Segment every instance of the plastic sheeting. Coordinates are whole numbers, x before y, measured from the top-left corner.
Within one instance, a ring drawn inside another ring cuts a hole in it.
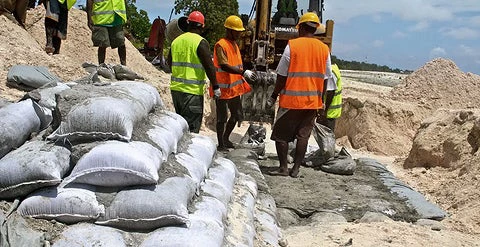
[[[161,152],[150,144],[142,142],[135,141],[128,143],[117,141],[108,141],[97,146],[81,157],[72,171],[69,177],[65,178],[66,183],[83,183],[93,185],[109,187],[114,187],[136,185],[147,185],[156,184],[159,178],[158,173],[161,163]]]
[[[70,168],[70,152],[67,148],[48,143],[41,141],[33,141],[26,143],[19,148],[9,153],[0,160],[0,198],[7,198],[22,197],[39,188],[59,184],[66,173]]]
[[[406,199],[406,203],[411,207],[416,210],[420,217],[421,218],[426,219],[443,220],[447,215],[447,213],[436,205],[426,200],[424,196],[396,178],[391,172],[386,169],[383,165],[372,159],[365,158],[361,158],[356,161],[361,165],[367,166],[371,169],[378,172],[380,177],[385,185],[394,193],[395,193],[401,198]]]

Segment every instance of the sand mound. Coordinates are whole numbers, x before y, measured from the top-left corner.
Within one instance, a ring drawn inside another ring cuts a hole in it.
[[[97,63],[97,51],[91,41],[91,32],[87,25],[87,21],[86,12],[76,9],[72,9],[69,13],[68,37],[62,43],[60,54],[56,55],[48,55],[43,51],[45,44],[44,16],[45,10],[42,4],[27,12],[26,30],[15,24],[4,16],[0,16],[0,66],[0,96],[13,101],[21,98],[24,94],[24,92],[6,87],[6,76],[8,71],[13,65],[22,64],[38,66],[46,66],[52,72],[62,79],[68,81],[79,79],[87,74],[81,66],[83,62],[90,62]],[[165,73],[158,70],[143,57],[128,40],[126,40],[127,54],[127,66],[134,71],[144,77],[146,81],[158,88],[159,92],[169,109],[174,109],[171,100],[170,93],[168,89],[169,81],[169,76]],[[117,50],[107,49],[106,63],[119,64]]]
[[[391,91],[391,95],[392,99],[413,102],[429,109],[435,110],[439,108],[460,109],[477,108],[480,104],[480,76],[475,74],[462,72],[451,60],[437,58],[427,63],[422,67],[405,78],[403,82]]]

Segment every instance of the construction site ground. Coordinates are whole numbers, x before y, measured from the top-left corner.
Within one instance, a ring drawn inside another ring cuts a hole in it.
[[[365,180],[366,184],[355,183],[355,176],[362,176],[361,170],[353,176],[343,176],[333,175],[302,166],[299,178],[264,176],[276,201],[284,239],[288,246],[480,246],[480,205],[478,188],[480,184],[480,161],[478,149],[480,141],[480,114],[477,109],[480,104],[480,76],[462,71],[450,60],[439,58],[427,63],[410,75],[366,72],[342,71],[345,79],[343,113],[336,126],[337,147],[346,147],[355,158],[366,157],[375,159],[385,165],[398,178],[419,192],[448,213],[448,217],[442,221],[417,224],[409,221],[407,210],[404,218],[360,221],[365,209],[360,209],[366,197],[361,188],[376,182]],[[12,65],[21,64],[44,66],[65,81],[69,81],[81,78],[88,74],[81,66],[84,62],[96,62],[96,50],[92,45],[85,12],[73,9],[69,15],[68,37],[62,44],[60,55],[48,55],[44,52],[45,36],[43,23],[44,9],[40,6],[28,12],[26,30],[20,27],[4,16],[0,17],[0,97],[12,101],[20,100],[25,92],[6,86],[6,76]],[[167,108],[173,110],[169,89],[169,74],[157,70],[127,41],[127,64],[130,69],[145,77],[145,81],[157,88]],[[344,215],[346,222],[317,216],[322,212],[338,208],[338,198],[352,207],[360,208]],[[214,115],[211,107],[211,100],[206,97],[205,122],[200,133],[216,139],[212,126]],[[268,159],[260,162],[262,166],[269,167],[278,165],[273,142],[268,139],[271,127],[266,124],[267,132],[266,148]],[[248,129],[248,123],[234,130],[231,141],[238,142]],[[118,63],[118,56],[115,50],[107,49],[107,63]]]

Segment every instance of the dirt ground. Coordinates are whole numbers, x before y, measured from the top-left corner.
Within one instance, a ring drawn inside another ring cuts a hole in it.
[[[445,59],[434,59],[408,76],[391,74],[345,72],[345,81],[343,115],[336,128],[337,146],[346,146],[355,157],[372,157],[384,164],[400,179],[421,193],[429,200],[448,212],[450,216],[436,225],[414,225],[408,217],[408,210],[404,209],[404,216],[395,219],[404,221],[381,220],[373,223],[356,221],[365,210],[361,203],[372,203],[374,196],[367,193],[369,186],[377,186],[374,180],[356,181],[354,177],[338,177],[308,168],[301,168],[300,178],[265,177],[279,208],[294,208],[297,213],[289,225],[282,225],[284,237],[290,246],[480,246],[480,208],[479,197],[480,177],[478,144],[478,116],[474,111],[480,104],[480,76],[460,71],[453,62]],[[92,45],[84,11],[72,10],[69,17],[68,38],[62,44],[60,55],[48,55],[43,51],[45,40],[43,21],[44,8],[40,6],[28,12],[26,31],[0,15],[0,97],[13,101],[20,99],[26,93],[6,86],[6,76],[12,65],[21,64],[45,66],[65,81],[79,79],[87,74],[81,66],[83,62],[96,62],[96,50]],[[127,41],[127,66],[144,77],[146,81],[157,87],[168,108],[173,111],[168,85],[169,75],[155,68]],[[348,222],[325,222],[313,216],[323,210],[335,210],[344,205],[350,205],[344,216]],[[269,157],[266,167],[276,165],[274,144],[268,140],[266,146]],[[245,122],[240,128],[236,128],[231,141],[239,142],[249,125]],[[107,50],[107,63],[118,63],[117,51]],[[201,133],[215,139],[215,132],[203,125]],[[212,119],[212,110],[206,106],[205,119]],[[345,194],[337,195],[332,191],[343,189]],[[441,108],[451,110],[446,113],[436,112]],[[385,194],[377,198],[387,198]],[[400,203],[394,208],[402,208]]]

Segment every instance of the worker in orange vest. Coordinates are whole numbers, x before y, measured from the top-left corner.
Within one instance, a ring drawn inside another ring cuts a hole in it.
[[[214,65],[216,69],[216,79],[222,95],[216,101],[216,113],[217,121],[216,126],[218,145],[218,151],[225,151],[229,148],[234,148],[233,144],[229,139],[230,135],[235,127],[235,124],[241,122],[243,118],[243,112],[241,100],[241,95],[250,92],[251,88],[247,82],[254,82],[257,78],[256,74],[252,71],[243,69],[241,54],[236,41],[240,36],[241,32],[245,31],[242,20],[238,16],[232,15],[225,20],[224,26],[226,29],[226,33],[225,37],[220,39],[215,45],[214,50]],[[230,112],[230,117],[227,122],[228,115],[227,108]],[[210,89],[210,95],[213,95],[213,91]]]
[[[271,136],[271,140],[275,141],[276,149],[280,165],[278,170],[268,173],[272,175],[297,177],[300,166],[304,159],[309,137],[311,133],[318,110],[323,108],[323,104],[322,97],[327,90],[335,90],[336,86],[331,78],[332,76],[329,47],[313,36],[320,23],[318,16],[312,12],[307,12],[301,17],[297,26],[299,34],[299,38],[290,40],[277,67],[277,76],[275,88],[271,96],[267,101],[267,105],[272,108],[279,94],[279,107],[276,120],[274,124]],[[289,171],[287,162],[288,148],[288,142],[292,142],[296,139],[296,144],[293,167]]]

